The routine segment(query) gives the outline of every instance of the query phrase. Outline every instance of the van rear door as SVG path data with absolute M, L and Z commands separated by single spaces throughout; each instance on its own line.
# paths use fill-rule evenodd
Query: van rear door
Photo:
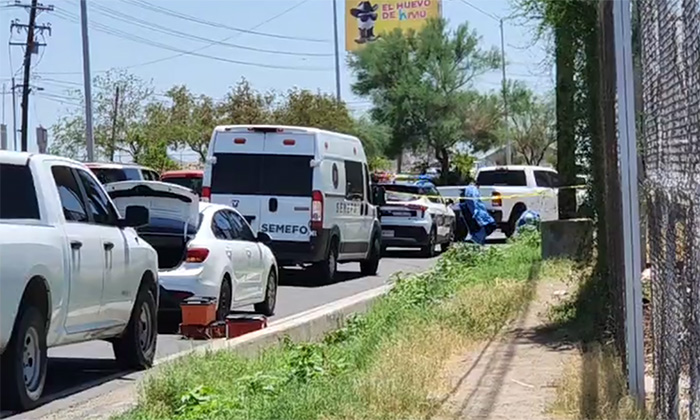
M 261 175 L 262 179 L 261 231 L 268 233 L 274 241 L 308 242 L 310 238 L 310 230 L 313 170 L 311 163 L 315 154 L 315 136 L 310 134 L 289 134 L 282 132 L 266 133 L 265 144 L 264 169 Z
M 267 132 L 224 132 L 218 133 L 215 141 L 214 156 L 216 162 L 212 164 L 211 177 L 211 202 L 233 206 L 249 221 L 253 230 L 267 232 L 274 241 L 308 242 L 310 237 L 310 212 L 313 168 L 311 166 L 315 150 L 315 138 L 312 134 L 273 132 Z

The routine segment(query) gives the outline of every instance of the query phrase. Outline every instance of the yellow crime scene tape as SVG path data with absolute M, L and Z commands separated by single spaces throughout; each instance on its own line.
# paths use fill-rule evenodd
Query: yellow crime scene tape
M 440 195 L 436 195 L 418 194 L 403 192 L 387 190 L 386 194 L 411 197 L 415 197 L 438 198 L 445 200 L 449 199 L 463 201 L 471 200 L 476 201 L 490 201 L 496 199 L 507 199 L 531 197 L 542 196 L 555 196 L 560 190 L 574 190 L 585 189 L 586 185 L 578 185 L 572 186 L 559 187 L 553 190 L 551 189 L 530 193 L 505 195 L 499 194 L 486 197 L 472 198 L 474 197 L 447 197 Z

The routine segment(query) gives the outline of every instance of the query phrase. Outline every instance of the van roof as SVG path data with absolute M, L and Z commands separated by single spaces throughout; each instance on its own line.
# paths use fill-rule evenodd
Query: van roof
M 250 124 L 248 125 L 221 125 L 215 127 L 214 131 L 221 132 L 233 132 L 246 131 L 258 129 L 263 129 L 272 130 L 272 129 L 298 133 L 313 134 L 322 133 L 345 137 L 348 139 L 359 140 L 355 137 L 350 135 L 317 128 L 296 126 L 280 125 L 256 124 Z

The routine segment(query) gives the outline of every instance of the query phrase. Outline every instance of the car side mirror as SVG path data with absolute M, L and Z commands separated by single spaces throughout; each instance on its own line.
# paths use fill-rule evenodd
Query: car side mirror
M 272 240 L 268 233 L 264 232 L 259 232 L 257 235 L 257 241 L 265 245 L 269 245 L 272 241 Z
M 455 204 L 455 202 L 452 198 L 446 200 L 446 205 L 451 206 Z
M 119 227 L 122 228 L 128 227 L 137 228 L 143 226 L 148 225 L 150 221 L 150 216 L 148 208 L 141 206 L 128 206 L 125 213 L 125 217 L 119 220 Z
M 377 206 L 384 206 L 386 203 L 386 192 L 384 188 L 382 187 L 374 187 L 373 190 L 373 204 Z

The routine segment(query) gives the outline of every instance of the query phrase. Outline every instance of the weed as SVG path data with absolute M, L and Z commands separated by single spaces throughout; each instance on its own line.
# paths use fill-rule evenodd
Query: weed
M 295 343 L 287 339 L 278 347 L 267 350 L 255 358 L 245 359 L 230 352 L 221 352 L 189 357 L 167 366 L 144 383 L 140 400 L 136 409 L 122 416 L 121 420 L 200 419 L 222 420 L 243 419 L 300 419 L 351 420 L 413 418 L 423 416 L 435 407 L 427 396 L 440 387 L 440 373 L 446 358 L 469 342 L 494 334 L 530 299 L 532 287 L 540 266 L 538 240 L 525 233 L 503 247 L 484 248 L 459 243 L 446 252 L 431 271 L 413 276 L 397 276 L 394 287 L 365 314 L 351 317 L 342 328 L 329 334 L 318 343 Z

